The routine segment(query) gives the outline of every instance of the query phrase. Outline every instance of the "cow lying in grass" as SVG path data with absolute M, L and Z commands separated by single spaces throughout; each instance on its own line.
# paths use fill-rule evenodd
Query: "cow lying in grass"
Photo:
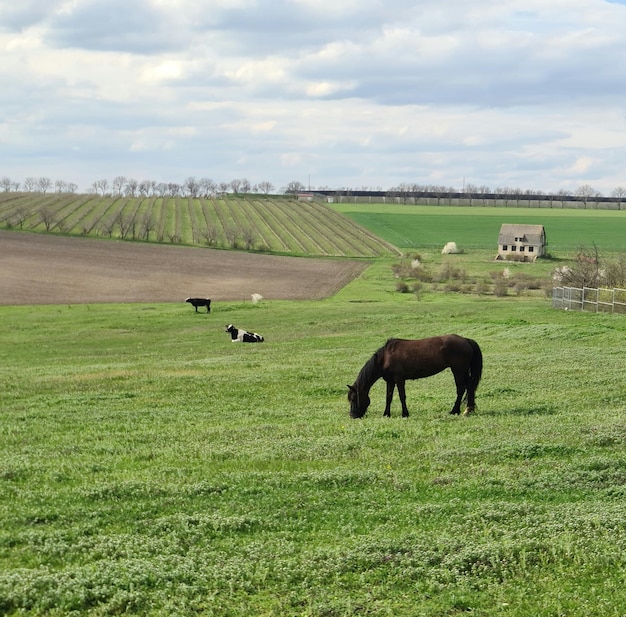
M 184 301 L 191 304 L 194 306 L 196 312 L 198 312 L 198 307 L 207 307 L 207 313 L 210 313 L 211 300 L 207 298 L 193 298 L 189 297 Z
M 259 334 L 255 333 L 251 333 L 241 329 L 236 328 L 234 325 L 230 324 L 226 326 L 225 332 L 230 333 L 232 342 L 234 343 L 239 342 L 258 343 L 264 341 L 264 337 Z

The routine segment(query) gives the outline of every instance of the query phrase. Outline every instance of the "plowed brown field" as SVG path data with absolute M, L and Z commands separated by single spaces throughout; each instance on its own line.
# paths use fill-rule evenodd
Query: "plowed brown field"
M 186 247 L 26 233 L 15 231 L 0 231 L 0 305 L 159 302 L 179 302 L 190 296 L 208 297 L 220 301 L 250 300 L 252 294 L 259 294 L 268 299 L 318 299 L 332 295 L 361 273 L 369 264 L 358 260 L 300 258 Z

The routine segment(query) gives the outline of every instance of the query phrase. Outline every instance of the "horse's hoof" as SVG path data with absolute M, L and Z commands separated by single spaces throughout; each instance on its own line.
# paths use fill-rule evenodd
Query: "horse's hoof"
M 467 417 L 468 416 L 472 415 L 474 413 L 474 409 L 470 408 L 467 408 L 463 414 L 463 416 Z

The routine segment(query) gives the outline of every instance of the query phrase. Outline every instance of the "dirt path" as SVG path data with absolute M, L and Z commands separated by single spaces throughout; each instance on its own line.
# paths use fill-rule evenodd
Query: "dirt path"
M 0 305 L 40 304 L 73 304 L 119 302 L 179 302 L 190 296 L 208 297 L 220 301 L 250 300 L 252 294 L 257 293 L 268 299 L 317 299 L 330 296 L 359 275 L 369 265 L 363 261 L 284 257 L 208 249 L 148 244 L 99 239 L 67 237 L 0 230 Z

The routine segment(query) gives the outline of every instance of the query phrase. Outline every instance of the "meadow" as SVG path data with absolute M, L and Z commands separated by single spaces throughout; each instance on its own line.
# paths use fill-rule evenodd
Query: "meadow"
M 623 368 L 624 316 L 555 311 L 545 298 L 425 292 L 419 297 L 395 292 L 391 258 L 380 258 L 360 277 L 329 300 L 217 303 L 209 316 L 179 304 L 0 307 L 0 613 L 13 616 L 195 615 L 434 616 L 472 614 L 487 617 L 605 617 L 626 615 L 626 457 L 624 453 L 626 393 Z M 483 349 L 485 367 L 474 417 L 450 417 L 454 388 L 450 372 L 406 385 L 411 417 L 402 420 L 396 400 L 389 420 L 382 418 L 384 386 L 380 381 L 372 389 L 372 406 L 363 421 L 348 418 L 347 386 L 375 350 L 390 336 L 418 338 L 452 331 L 477 340 Z M 263 333 L 263 345 L 233 345 L 223 330 L 228 322 Z M 496 267 L 469 252 L 461 257 L 469 268 Z M 445 261 L 435 250 L 428 258 L 435 268 Z
M 582 246 L 590 247 L 595 244 L 601 251 L 619 251 L 624 249 L 624 230 L 626 226 L 626 210 L 607 210 L 513 207 L 444 207 L 405 205 L 336 203 L 333 208 L 349 217 L 357 223 L 369 229 L 385 240 L 406 250 L 417 250 L 441 248 L 448 242 L 456 242 L 460 249 L 487 249 L 491 247 L 495 256 L 499 231 L 502 223 L 533 224 L 543 225 L 546 231 L 549 252 L 565 259 Z

